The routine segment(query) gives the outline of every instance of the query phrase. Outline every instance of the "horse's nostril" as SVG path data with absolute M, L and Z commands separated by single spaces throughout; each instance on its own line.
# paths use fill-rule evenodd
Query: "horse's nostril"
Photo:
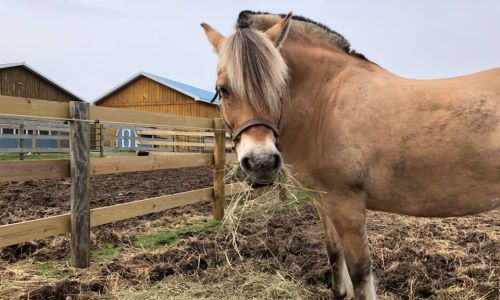
M 273 156 L 274 160 L 273 165 L 273 169 L 277 169 L 281 167 L 281 156 L 278 154 L 276 154 Z
M 244 157 L 241 162 L 242 166 L 243 169 L 246 170 L 250 170 L 252 169 L 250 159 L 249 157 Z

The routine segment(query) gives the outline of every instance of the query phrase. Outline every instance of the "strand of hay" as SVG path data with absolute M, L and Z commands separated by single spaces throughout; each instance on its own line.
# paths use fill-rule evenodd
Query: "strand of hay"
M 242 220 L 246 217 L 254 216 L 260 227 L 268 224 L 269 220 L 287 204 L 299 204 L 300 200 L 297 196 L 297 190 L 306 193 L 311 197 L 315 197 L 324 192 L 306 188 L 299 184 L 289 166 L 284 166 L 273 184 L 267 187 L 258 189 L 248 189 L 244 192 L 231 195 L 230 200 L 226 207 L 223 220 L 218 235 L 224 234 L 230 236 L 232 245 L 234 249 L 238 254 L 241 260 L 242 258 L 238 244 L 245 238 L 239 232 Z M 238 183 L 244 187 L 248 187 L 247 181 L 248 177 L 243 172 L 237 163 L 226 169 L 225 182 L 234 182 Z M 295 206 L 297 213 L 299 212 L 298 207 Z

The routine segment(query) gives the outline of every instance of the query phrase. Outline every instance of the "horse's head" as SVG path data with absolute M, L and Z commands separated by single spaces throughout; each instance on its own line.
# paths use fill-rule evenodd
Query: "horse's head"
M 282 159 L 278 149 L 279 129 L 281 118 L 282 102 L 287 96 L 287 66 L 278 49 L 285 39 L 289 29 L 291 17 L 291 13 L 263 32 L 252 29 L 250 24 L 238 24 L 235 34 L 225 37 L 205 23 L 201 24 L 210 42 L 219 56 L 217 72 L 216 90 L 221 99 L 220 104 L 222 115 L 231 133 L 231 137 L 235 145 L 239 163 L 241 167 L 254 185 L 266 185 L 272 183 L 277 176 L 282 164 Z

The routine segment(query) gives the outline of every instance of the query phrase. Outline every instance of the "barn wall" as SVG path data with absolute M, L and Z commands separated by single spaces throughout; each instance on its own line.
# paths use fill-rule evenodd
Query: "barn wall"
M 80 101 L 75 98 L 63 91 L 62 91 L 44 79 L 34 74 L 25 68 L 21 66 L 19 67 L 0 69 L 0 95 L 17 97 L 21 97 L 37 99 L 57 101 Z
M 206 103 L 198 102 L 194 101 L 191 97 L 185 95 L 173 89 L 167 87 L 145 77 L 140 77 L 133 81 L 126 86 L 97 103 L 98 106 L 115 107 L 150 112 L 190 116 L 213 118 L 221 116 L 217 106 Z

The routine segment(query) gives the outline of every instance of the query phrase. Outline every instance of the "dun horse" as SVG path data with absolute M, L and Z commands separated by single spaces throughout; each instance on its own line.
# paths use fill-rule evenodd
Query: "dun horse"
M 244 11 L 238 17 L 235 34 L 225 37 L 206 24 L 201 24 L 219 57 L 216 90 L 220 96 L 223 117 L 232 133 L 240 165 L 254 185 L 272 184 L 283 162 L 292 165 L 303 185 L 327 192 L 317 204 L 326 235 L 328 255 L 333 271 L 333 294 L 337 299 L 352 295 L 357 299 L 376 299 L 366 231 L 366 209 L 398 213 L 415 216 L 443 217 L 475 214 L 494 209 L 500 205 L 500 68 L 455 78 L 435 80 L 411 80 L 394 75 L 351 49 L 348 41 L 327 27 L 305 18 Z

